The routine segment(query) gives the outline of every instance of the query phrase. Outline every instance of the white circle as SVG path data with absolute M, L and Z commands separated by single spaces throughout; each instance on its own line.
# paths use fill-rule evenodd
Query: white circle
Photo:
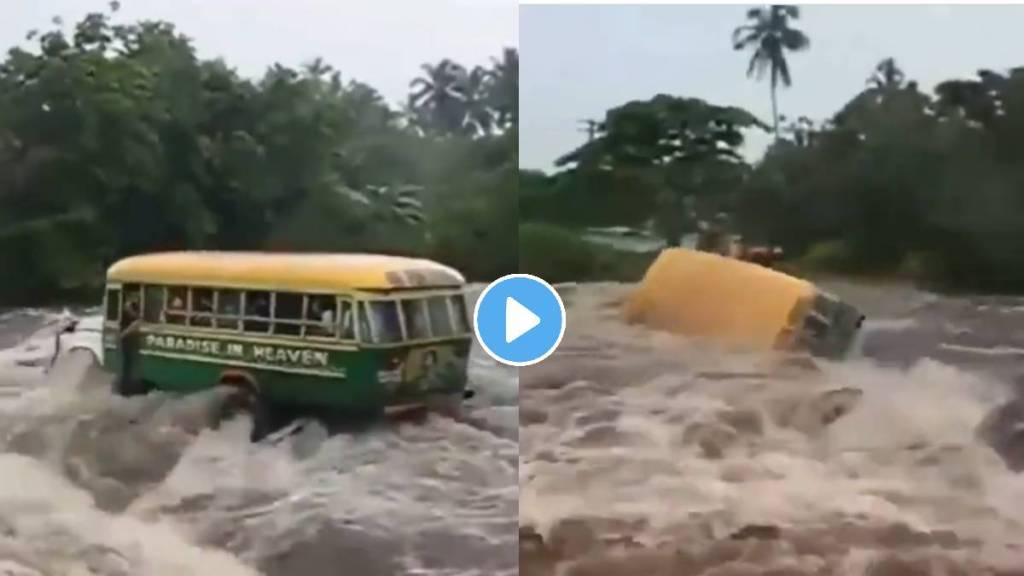
M 526 367 L 540 362 L 548 357 L 556 350 L 563 338 L 567 323 L 567 313 L 561 297 L 551 284 L 540 278 L 530 274 L 516 273 L 501 277 L 491 282 L 479 295 L 474 306 L 473 321 L 475 336 L 482 349 L 494 360 L 503 364 L 516 367 Z M 503 359 L 494 353 L 485 343 L 479 332 L 478 316 L 481 302 L 492 287 L 501 282 L 513 278 L 525 278 L 530 279 L 544 286 L 555 298 L 559 307 L 561 318 L 561 327 L 557 338 L 553 345 L 542 355 L 534 359 L 520 362 Z

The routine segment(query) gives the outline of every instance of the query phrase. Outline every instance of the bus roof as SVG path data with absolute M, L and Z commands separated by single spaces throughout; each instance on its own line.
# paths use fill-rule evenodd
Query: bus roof
M 314 253 L 210 252 L 194 251 L 158 253 L 129 257 L 112 264 L 107 273 L 108 282 L 221 287 L 231 288 L 330 293 L 354 289 L 378 289 L 425 288 L 462 286 L 466 279 L 454 269 L 425 259 L 368 254 Z

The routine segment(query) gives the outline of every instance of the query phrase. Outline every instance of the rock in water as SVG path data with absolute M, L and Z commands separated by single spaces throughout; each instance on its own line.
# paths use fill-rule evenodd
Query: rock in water
M 1000 456 L 1011 471 L 1018 472 L 1024 470 L 1024 399 L 1016 398 L 995 409 L 986 416 L 979 425 L 977 430 L 978 436 Z

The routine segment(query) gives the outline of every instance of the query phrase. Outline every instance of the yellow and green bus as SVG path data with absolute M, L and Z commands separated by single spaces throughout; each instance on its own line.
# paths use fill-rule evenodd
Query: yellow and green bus
M 123 364 L 121 344 L 122 316 L 132 302 L 138 315 L 138 346 L 131 380 L 115 387 L 125 395 L 154 390 L 188 394 L 221 385 L 235 388 L 265 412 L 277 407 L 362 415 L 427 407 L 438 401 L 449 404 L 473 395 L 467 388 L 467 365 L 472 339 L 464 294 L 465 280 L 456 270 L 428 260 L 364 254 L 297 254 L 221 252 L 175 252 L 133 256 L 109 267 L 104 301 L 103 364 L 108 371 L 118 375 Z M 265 434 L 263 422 L 254 422 L 254 437 Z

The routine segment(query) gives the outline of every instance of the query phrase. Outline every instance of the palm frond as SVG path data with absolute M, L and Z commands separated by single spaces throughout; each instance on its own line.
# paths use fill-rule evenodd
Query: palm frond
M 764 64 L 761 55 L 761 50 L 757 50 L 751 57 L 751 62 L 746 69 L 746 77 L 750 78 L 751 76 L 755 76 L 759 78 L 763 76 L 763 72 Z
M 784 16 L 788 18 L 799 19 L 800 15 L 800 10 L 798 6 L 794 5 L 773 5 L 772 8 L 773 12 Z
M 755 77 L 758 79 L 762 79 L 765 77 L 766 73 L 774 69 L 773 63 L 773 58 L 770 52 L 762 48 L 755 53 L 758 57 L 757 66 L 755 72 Z
M 343 185 L 339 185 L 334 188 L 335 192 L 357 203 L 365 205 L 371 205 L 372 203 L 370 199 L 365 194 Z
M 798 51 L 803 50 L 809 47 L 810 43 L 809 37 L 801 31 L 796 29 L 786 28 L 781 31 L 780 38 L 782 46 L 791 51 Z
M 416 91 L 410 95 L 410 100 L 417 103 L 421 101 L 428 95 L 429 95 L 433 88 L 429 83 L 424 82 L 420 88 L 420 89 Z
M 738 50 L 743 49 L 759 41 L 761 34 L 760 29 L 756 26 L 747 25 L 736 28 L 733 32 L 732 41 L 734 48 Z
M 773 65 L 778 71 L 778 75 L 785 87 L 791 86 L 791 78 L 787 62 L 784 55 L 780 52 L 778 58 L 773 61 Z

